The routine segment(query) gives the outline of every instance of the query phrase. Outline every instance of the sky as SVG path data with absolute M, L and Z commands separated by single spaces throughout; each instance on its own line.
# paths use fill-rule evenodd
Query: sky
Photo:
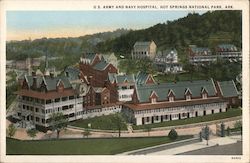
M 190 12 L 188 11 L 7 11 L 7 41 L 14 40 L 35 39 L 45 37 L 49 38 L 64 37 L 74 37 L 83 36 L 87 34 L 91 34 L 100 32 L 111 31 L 115 30 L 119 28 L 132 29 L 140 29 L 147 28 L 156 24 L 174 20 L 184 17 Z M 202 11 L 198 14 L 202 14 L 206 11 Z

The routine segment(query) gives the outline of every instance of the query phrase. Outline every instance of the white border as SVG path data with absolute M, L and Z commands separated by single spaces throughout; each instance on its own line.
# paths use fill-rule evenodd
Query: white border
M 192 1 L 184 2 L 179 0 L 177 1 L 172 0 L 168 1 L 161 0 L 147 1 L 142 0 L 138 1 L 129 0 L 125 1 L 112 0 L 108 1 L 89 0 L 81 1 L 77 0 L 65 1 L 51 0 L 53 1 L 45 0 L 41 1 L 25 0 L 21 1 L 15 0 L 2 0 L 0 3 L 0 16 L 1 14 L 0 23 L 1 24 L 0 31 L 1 42 L 0 59 L 0 93 L 1 91 L 0 98 L 0 117 L 1 123 L 0 127 L 1 139 L 1 143 L 0 154 L 1 152 L 0 162 L 51 162 L 108 162 L 106 163 L 115 162 L 128 162 L 132 163 L 143 162 L 212 162 L 249 162 L 249 3 L 247 0 L 207 1 L 209 0 L 201 1 Z M 238 160 L 232 160 L 232 156 L 69 156 L 71 155 L 63 156 L 29 156 L 19 155 L 21 156 L 10 155 L 6 156 L 5 149 L 6 144 L 5 143 L 6 140 L 5 135 L 6 134 L 5 123 L 6 108 L 5 103 L 5 63 L 6 55 L 5 57 L 6 23 L 6 11 L 15 10 L 94 10 L 93 5 L 104 5 L 102 4 L 111 5 L 183 5 L 210 5 L 208 6 L 217 5 L 232 5 L 234 9 L 232 10 L 242 10 L 242 16 L 243 28 L 242 33 L 243 41 L 242 39 L 243 65 L 243 76 L 242 74 L 243 86 L 243 156 Z M 167 9 L 170 10 L 187 10 L 185 9 Z M 136 9 L 121 9 L 124 10 L 138 10 Z M 143 9 L 146 10 L 156 10 L 154 9 Z M 223 10 L 227 10 L 225 7 Z M 217 10 L 216 8 L 211 10 Z

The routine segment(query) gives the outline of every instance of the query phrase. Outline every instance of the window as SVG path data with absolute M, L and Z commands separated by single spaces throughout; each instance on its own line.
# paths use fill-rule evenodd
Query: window
M 202 96 L 203 99 L 207 99 L 207 93 L 203 93 Z
M 55 101 L 56 102 L 60 102 L 60 98 L 56 98 Z
M 151 103 L 156 103 L 156 98 L 151 98 Z
M 186 95 L 186 100 L 189 101 L 191 100 L 191 96 L 190 95 Z
M 35 108 L 36 112 L 39 112 L 39 108 Z
M 42 123 L 45 123 L 45 119 L 42 119 Z
M 49 104 L 53 101 L 50 100 L 46 100 L 46 104 Z
M 66 101 L 67 99 L 67 97 L 62 97 L 62 101 Z
M 174 101 L 174 97 L 172 96 L 169 97 L 169 102 L 173 102 Z
M 64 106 L 63 105 L 62 110 L 66 110 L 70 107 L 67 106 Z
M 74 96 L 69 96 L 70 101 L 71 100 L 74 99 Z
M 69 105 L 69 108 L 73 108 L 75 106 L 73 105 Z
M 40 120 L 40 118 L 38 117 L 36 117 L 36 122 L 39 122 Z

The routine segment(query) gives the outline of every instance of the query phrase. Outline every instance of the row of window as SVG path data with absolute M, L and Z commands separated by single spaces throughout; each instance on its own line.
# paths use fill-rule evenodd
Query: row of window
M 49 104 L 53 102 L 54 101 L 56 103 L 61 101 L 65 101 L 75 99 L 75 97 L 73 96 L 68 96 L 60 98 L 53 99 L 49 99 L 47 100 L 35 98 L 24 96 L 22 96 L 22 100 L 24 101 L 33 102 L 41 104 Z M 77 96 L 77 98 L 82 98 L 79 96 Z
M 35 108 L 32 106 L 26 105 L 22 105 L 22 109 L 25 110 L 26 110 L 39 113 L 41 110 L 41 113 L 44 113 L 45 112 L 44 109 L 38 108 L 35 107 Z
M 134 51 L 133 54 L 147 54 L 149 52 L 145 51 Z
M 148 110 L 135 111 L 135 114 L 142 114 L 151 113 L 160 112 L 173 111 L 177 111 L 183 109 L 192 109 L 203 108 L 212 107 L 216 107 L 216 106 L 220 107 L 225 103 L 213 103 L 209 104 L 206 104 L 196 105 L 181 107 L 165 108 L 154 109 Z
M 176 99 L 172 96 L 171 96 L 168 98 L 169 102 L 172 102 Z M 157 99 L 155 98 L 151 98 L 151 103 L 153 104 L 157 102 Z M 185 98 L 186 96 L 186 101 L 190 101 L 191 99 L 191 95 L 186 95 Z M 206 93 L 203 93 L 202 95 L 202 99 L 207 99 L 207 97 L 208 97 Z

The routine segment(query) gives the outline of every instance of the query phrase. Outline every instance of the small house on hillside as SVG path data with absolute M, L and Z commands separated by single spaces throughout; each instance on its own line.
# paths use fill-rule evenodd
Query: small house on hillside
M 154 41 L 146 41 L 142 42 L 138 41 L 134 44 L 132 52 L 132 58 L 135 59 L 143 59 L 148 58 L 152 60 L 155 58 L 156 52 L 157 47 Z

